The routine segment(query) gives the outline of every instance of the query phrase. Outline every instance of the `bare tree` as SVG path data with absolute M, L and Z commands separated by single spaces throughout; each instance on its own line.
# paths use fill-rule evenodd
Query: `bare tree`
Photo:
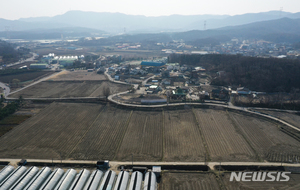
M 12 82 L 15 87 L 18 87 L 20 82 L 20 80 L 18 79 L 13 79 Z
M 103 86 L 102 92 L 103 90 L 103 95 L 104 95 L 106 99 L 106 101 L 111 93 L 110 87 L 106 84 Z

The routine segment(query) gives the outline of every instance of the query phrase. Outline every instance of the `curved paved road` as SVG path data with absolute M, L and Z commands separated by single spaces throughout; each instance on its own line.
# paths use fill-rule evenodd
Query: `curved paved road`
M 41 82 L 46 80 L 60 73 L 62 71 L 58 72 L 57 72 L 49 76 L 45 77 L 41 79 L 26 86 L 22 88 L 12 92 L 9 94 L 13 94 L 29 87 Z
M 4 92 L 3 93 L 5 98 L 9 95 L 10 91 L 10 88 L 4 84 L 5 83 L 0 82 L 0 86 L 2 89 L 6 89 L 2 91 Z
M 35 58 L 35 57 L 39 56 L 35 53 L 31 52 L 32 55 L 33 56 L 25 60 L 21 61 L 20 61 L 6 65 L 6 67 L 10 67 L 16 65 L 21 64 L 25 62 L 33 61 Z
M 248 108 L 242 107 L 237 107 L 230 103 L 226 105 L 218 104 L 211 102 L 213 103 L 188 103 L 190 102 L 182 103 L 163 104 L 155 105 L 142 105 L 123 103 L 113 99 L 113 97 L 117 96 L 118 95 L 129 93 L 129 91 L 125 91 L 127 92 L 123 92 L 111 95 L 108 98 L 108 100 L 116 104 L 117 104 L 129 107 L 149 108 L 157 108 L 173 106 L 192 105 L 214 106 L 215 106 L 232 109 L 242 111 L 249 113 L 254 114 L 271 119 L 272 119 L 280 123 L 296 130 L 300 132 L 300 129 L 280 119 L 270 115 L 266 115 L 258 112 L 249 110 Z M 128 83 L 113 80 L 108 73 L 107 74 L 108 68 L 105 73 L 108 77 L 110 81 L 125 84 L 123 83 L 127 84 Z M 153 77 L 153 76 L 149 78 L 145 80 L 147 80 Z M 137 87 L 137 84 L 135 84 L 135 87 Z

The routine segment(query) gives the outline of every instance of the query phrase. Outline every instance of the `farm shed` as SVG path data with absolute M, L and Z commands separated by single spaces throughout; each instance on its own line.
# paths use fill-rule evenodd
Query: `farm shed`
M 147 172 L 145 176 L 144 184 L 143 186 L 143 190 L 155 190 L 157 185 L 156 182 L 156 177 L 154 173 L 152 172 Z
M 248 88 L 242 87 L 238 88 L 237 89 L 237 94 L 246 95 L 251 93 L 251 92 Z
M 128 172 L 124 171 L 121 171 L 118 176 L 117 179 L 116 184 L 115 182 L 114 190 L 125 190 L 127 189 L 127 185 L 129 180 L 129 176 L 130 177 Z
M 145 66 L 150 67 L 160 67 L 165 65 L 165 63 L 159 62 L 154 62 L 146 61 L 142 61 L 141 64 L 142 67 L 147 67 Z
M 75 169 L 70 169 L 65 172 L 62 168 L 58 168 L 53 171 L 48 167 L 45 167 L 39 170 L 39 168 L 34 166 L 28 168 L 24 166 L 20 166 L 16 169 L 12 166 L 7 166 L 0 171 L 0 190 L 8 190 L 12 189 L 29 190 L 43 189 L 60 190 L 66 189 L 81 190 L 113 189 L 116 190 L 126 190 L 128 186 L 130 189 L 135 190 L 148 189 L 155 190 L 157 187 L 155 174 L 152 172 L 147 172 L 145 176 L 144 182 L 144 186 L 142 188 L 143 180 L 143 174 L 140 172 L 133 172 L 131 176 L 127 171 L 121 171 L 117 176 L 116 172 L 109 170 L 104 173 L 100 170 L 94 170 L 92 173 L 88 170 L 84 169 L 77 173 Z
M 30 64 L 30 69 L 45 69 L 49 68 L 49 65 L 47 64 Z
M 141 99 L 141 104 L 156 104 L 163 103 L 167 103 L 167 99 Z
M 142 186 L 143 174 L 141 172 L 135 171 L 134 173 L 133 171 L 130 182 L 129 187 L 130 190 L 140 190 Z
M 54 190 L 59 190 L 68 189 L 71 185 L 71 184 L 75 177 L 77 173 L 74 169 L 71 169 L 67 170 L 67 171 L 61 179 L 58 184 Z

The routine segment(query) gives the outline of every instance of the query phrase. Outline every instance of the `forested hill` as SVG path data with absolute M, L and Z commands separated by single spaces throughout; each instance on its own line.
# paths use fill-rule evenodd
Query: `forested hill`
M 217 54 L 199 55 L 181 55 L 173 54 L 169 56 L 169 62 L 177 62 L 183 65 L 183 64 L 195 66 L 201 66 L 205 67 L 207 71 L 211 73 L 214 77 L 212 84 L 220 85 L 243 86 L 248 87 L 250 90 L 268 92 L 289 92 L 296 88 L 300 89 L 300 60 L 269 58 L 263 58 L 249 57 L 238 55 L 221 55 Z M 225 71 L 224 75 L 220 76 L 214 75 L 219 71 Z
M 24 55 L 29 53 L 29 49 L 23 48 L 19 48 L 17 51 L 13 45 L 4 41 L 0 40 L 0 56 L 2 56 L 2 62 L 0 64 L 6 64 L 11 62 L 15 62 L 19 60 Z

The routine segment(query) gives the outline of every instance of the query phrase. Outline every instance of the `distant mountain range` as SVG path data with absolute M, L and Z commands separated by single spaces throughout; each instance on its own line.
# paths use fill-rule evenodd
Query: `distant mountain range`
M 263 21 L 247 24 L 236 26 L 230 26 L 216 29 L 206 30 L 194 30 L 183 32 L 161 33 L 151 34 L 147 34 L 119 35 L 107 38 L 113 42 L 133 42 L 133 43 L 146 41 L 161 42 L 165 43 L 174 40 L 183 40 L 188 43 L 197 46 L 201 44 L 213 44 L 217 45 L 221 42 L 225 42 L 230 40 L 233 38 L 254 39 L 261 40 L 261 39 L 277 43 L 284 43 L 282 42 L 291 43 L 300 42 L 300 19 L 281 18 L 281 19 L 267 21 Z
M 177 40 L 182 39 L 185 41 L 191 41 L 208 38 L 215 39 L 223 41 L 227 41 L 229 39 L 233 38 L 258 39 L 262 39 L 279 43 L 284 42 L 292 43 L 300 41 L 300 19 L 281 18 L 281 19 L 266 21 L 257 22 L 243 25 L 226 27 L 221 28 L 212 30 L 194 30 L 185 32 L 173 33 L 171 38 Z
M 214 29 L 229 26 L 234 26 L 252 23 L 262 21 L 273 20 L 285 17 L 293 19 L 300 18 L 300 13 L 293 13 L 277 11 L 273 11 L 260 13 L 251 13 L 240 15 L 231 16 L 227 15 L 191 15 L 187 16 L 181 15 L 161 16 L 157 17 L 150 17 L 135 15 L 128 15 L 120 13 L 87 12 L 81 11 L 69 11 L 64 14 L 51 17 L 22 18 L 18 20 L 10 20 L 0 19 L 0 30 L 4 31 L 6 26 L 10 26 L 9 30 L 14 31 L 34 30 L 47 29 L 52 29 L 66 27 L 79 27 L 95 29 L 105 31 L 108 33 L 117 34 L 123 33 L 125 32 L 130 34 L 135 33 L 180 32 L 192 30 Z M 204 27 L 204 23 L 206 23 L 206 27 Z
M 300 13 L 293 13 L 274 11 L 259 13 L 252 13 L 232 16 L 226 15 L 192 15 L 188 16 L 178 15 L 152 17 L 128 15 L 120 13 L 105 13 L 74 11 L 70 11 L 64 14 L 52 17 L 23 18 L 18 20 L 10 20 L 0 19 L 0 37 L 5 37 L 9 34 L 4 30 L 8 28 L 10 38 L 29 39 L 50 39 L 61 38 L 61 33 L 65 37 L 83 37 L 100 36 L 106 34 L 113 35 L 126 33 L 126 35 L 118 35 L 111 38 L 113 40 L 134 42 L 146 40 L 147 41 L 155 41 L 164 40 L 162 41 L 176 40 L 193 41 L 194 43 L 213 42 L 217 43 L 221 41 L 225 41 L 234 37 L 241 38 L 251 38 L 262 39 L 277 42 L 293 42 L 300 41 Z

